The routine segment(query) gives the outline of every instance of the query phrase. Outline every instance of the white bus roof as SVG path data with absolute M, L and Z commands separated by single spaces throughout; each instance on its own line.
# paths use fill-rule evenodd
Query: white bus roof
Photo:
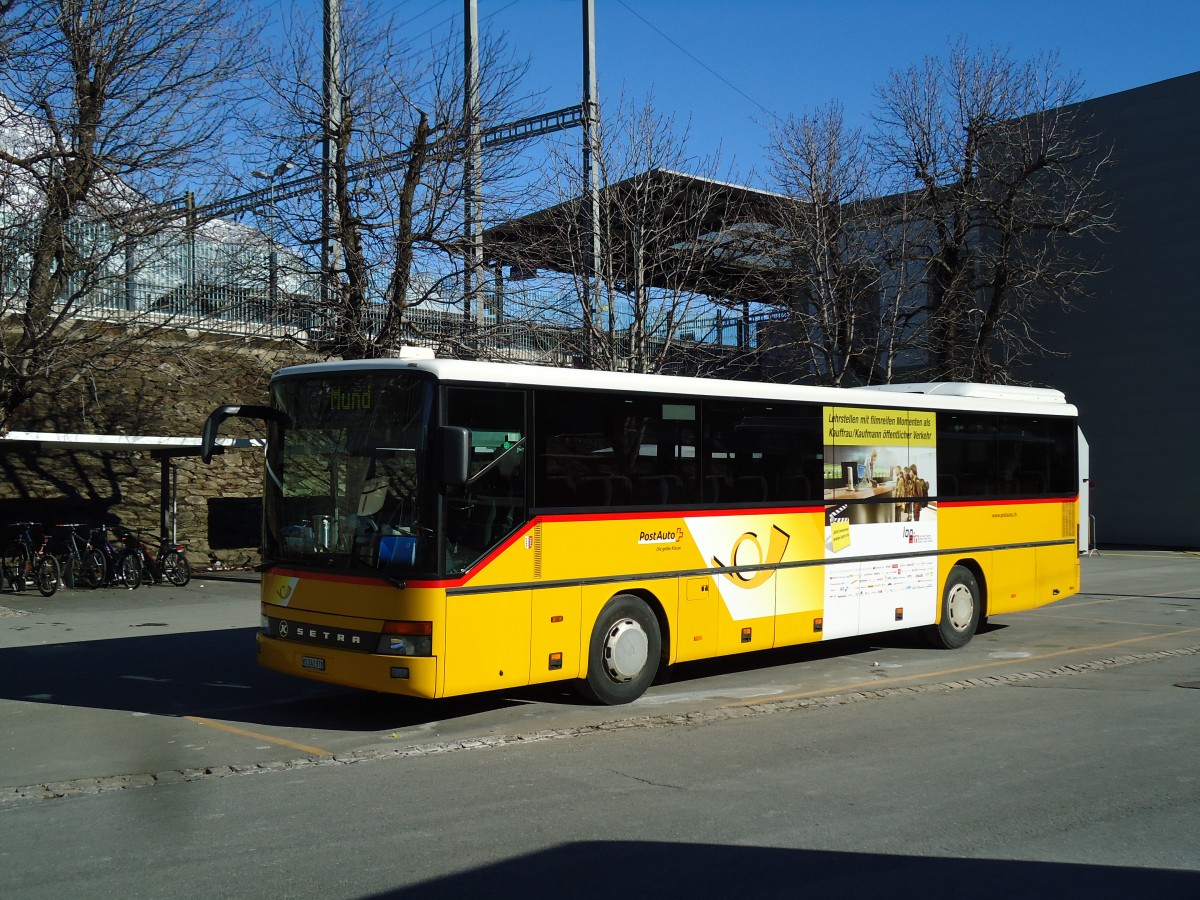
M 428 372 L 442 381 L 514 387 L 531 386 L 586 390 L 685 395 L 753 400 L 804 401 L 832 406 L 860 405 L 898 408 L 969 409 L 1021 413 L 1046 413 L 1062 416 L 1077 416 L 1077 410 L 1057 390 L 993 385 L 953 383 L 896 384 L 851 389 L 705 378 L 614 372 L 529 365 L 428 358 L 401 358 L 339 361 L 301 365 L 278 370 L 273 378 L 393 370 Z M 922 394 L 919 400 L 907 395 Z
M 1008 385 L 956 382 L 929 382 L 925 383 L 895 384 L 879 385 L 863 389 L 982 399 L 1005 400 L 1016 400 L 1026 402 L 1056 403 L 1061 404 L 1066 402 L 1064 393 L 1056 389 Z

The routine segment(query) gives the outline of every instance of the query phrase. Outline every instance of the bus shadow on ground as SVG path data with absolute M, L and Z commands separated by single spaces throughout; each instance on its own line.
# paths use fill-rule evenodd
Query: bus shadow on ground
M 895 631 L 749 652 L 677 664 L 661 674 L 656 683 L 679 685 L 729 674 L 755 670 L 767 670 L 836 658 L 851 659 L 884 650 L 908 650 L 926 653 L 955 653 L 947 650 L 933 650 L 918 629 L 905 629 Z M 1009 626 L 1003 624 L 987 623 L 980 627 L 978 634 L 982 635 L 1003 630 Z M 883 681 L 886 676 L 886 670 L 878 669 L 873 672 Z
M 534 703 L 573 706 L 589 705 L 566 681 L 435 701 L 369 692 L 293 678 L 259 668 L 255 661 L 255 627 L 179 634 L 140 634 L 133 637 L 36 645 L 0 649 L 0 699 L 88 708 L 122 710 L 162 716 L 198 716 L 262 726 L 300 727 L 356 732 L 392 730 Z M 678 686 L 728 674 L 862 654 L 883 648 L 916 648 L 924 646 L 919 636 L 906 631 L 763 651 L 677 665 L 666 671 L 659 682 Z
M 548 885 L 568 885 L 570 897 L 608 900 L 613 894 L 615 877 L 629 896 L 681 897 L 836 897 L 844 900 L 913 897 L 931 900 L 969 896 L 975 900 L 1079 897 L 1104 898 L 1200 896 L 1200 872 L 1018 860 L 899 855 L 705 844 L 626 841 L 585 841 L 565 844 L 484 867 L 375 895 L 379 898 L 526 897 L 544 894 Z
M 377 731 L 457 718 L 479 712 L 521 704 L 521 700 L 493 694 L 446 701 L 430 701 L 366 692 L 292 678 L 259 668 L 255 661 L 255 627 L 180 634 L 145 634 L 134 637 L 60 643 L 0 649 L 0 699 L 88 708 L 120 710 L 163 716 L 199 716 L 265 726 L 299 726 L 354 731 Z

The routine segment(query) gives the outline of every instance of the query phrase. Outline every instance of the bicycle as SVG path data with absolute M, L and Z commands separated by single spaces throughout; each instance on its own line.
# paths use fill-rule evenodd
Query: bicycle
M 130 552 L 130 548 L 122 542 L 122 546 L 118 549 L 108 538 L 108 527 L 101 526 L 92 528 L 90 535 L 90 542 L 101 551 L 105 559 L 106 569 L 105 584 L 110 585 L 124 584 L 128 589 L 134 590 L 141 586 L 141 564 L 136 554 Z
M 160 582 L 165 579 L 175 586 L 181 587 L 187 585 L 191 578 L 191 569 L 182 546 L 169 542 L 164 539 L 160 542 L 159 553 L 156 562 Z
M 142 579 L 144 583 L 162 584 L 164 580 L 175 586 L 182 587 L 189 583 L 191 576 L 190 564 L 184 554 L 182 545 L 171 542 L 165 537 L 160 538 L 156 553 L 146 541 L 142 539 L 140 530 L 136 533 L 117 525 L 113 532 L 128 546 L 135 546 L 130 541 L 136 542 L 136 552 L 142 565 Z
M 14 591 L 24 590 L 27 584 L 32 581 L 44 597 L 51 597 L 58 591 L 61 573 L 58 561 L 47 549 L 49 538 L 43 534 L 41 545 L 37 547 L 30 529 L 40 523 L 20 522 L 11 526 L 21 530 L 18 535 L 5 551 L 2 562 L 4 576 Z
M 104 581 L 105 571 L 105 559 L 103 553 L 78 533 L 78 529 L 88 527 L 83 523 L 66 523 L 53 526 L 64 534 L 58 541 L 59 547 L 60 565 L 64 572 L 71 575 L 66 579 L 72 586 L 78 578 L 90 588 L 95 589 Z

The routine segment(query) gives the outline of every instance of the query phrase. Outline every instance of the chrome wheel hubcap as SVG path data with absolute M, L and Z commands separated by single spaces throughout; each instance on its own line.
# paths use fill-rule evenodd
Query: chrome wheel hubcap
M 631 680 L 643 671 L 648 661 L 649 640 L 647 634 L 637 622 L 630 618 L 625 618 L 614 624 L 607 633 L 604 645 L 604 664 L 606 672 L 613 681 L 623 683 Z
M 947 616 L 951 627 L 960 632 L 970 626 L 974 614 L 975 602 L 973 594 L 966 586 L 959 584 L 952 587 L 947 598 Z

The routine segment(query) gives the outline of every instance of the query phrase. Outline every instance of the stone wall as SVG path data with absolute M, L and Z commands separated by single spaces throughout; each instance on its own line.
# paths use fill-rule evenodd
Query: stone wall
M 150 353 L 102 355 L 99 371 L 39 394 L 13 418 L 12 431 L 159 436 L 199 436 L 205 418 L 219 404 L 240 402 L 265 404 L 270 373 L 281 366 L 313 361 L 320 358 L 289 341 L 233 338 L 180 332 L 157 337 Z M 155 538 L 159 532 L 162 461 L 149 451 L 70 451 L 18 445 L 0 448 L 0 526 L 25 519 L 49 525 L 62 522 L 119 523 Z M 176 457 L 168 462 L 177 516 L 177 535 L 194 565 L 202 566 L 218 560 L 226 567 L 258 562 L 263 467 L 261 451 L 224 452 L 206 466 L 198 457 Z M 222 436 L 263 437 L 262 424 L 232 419 L 222 427 Z

